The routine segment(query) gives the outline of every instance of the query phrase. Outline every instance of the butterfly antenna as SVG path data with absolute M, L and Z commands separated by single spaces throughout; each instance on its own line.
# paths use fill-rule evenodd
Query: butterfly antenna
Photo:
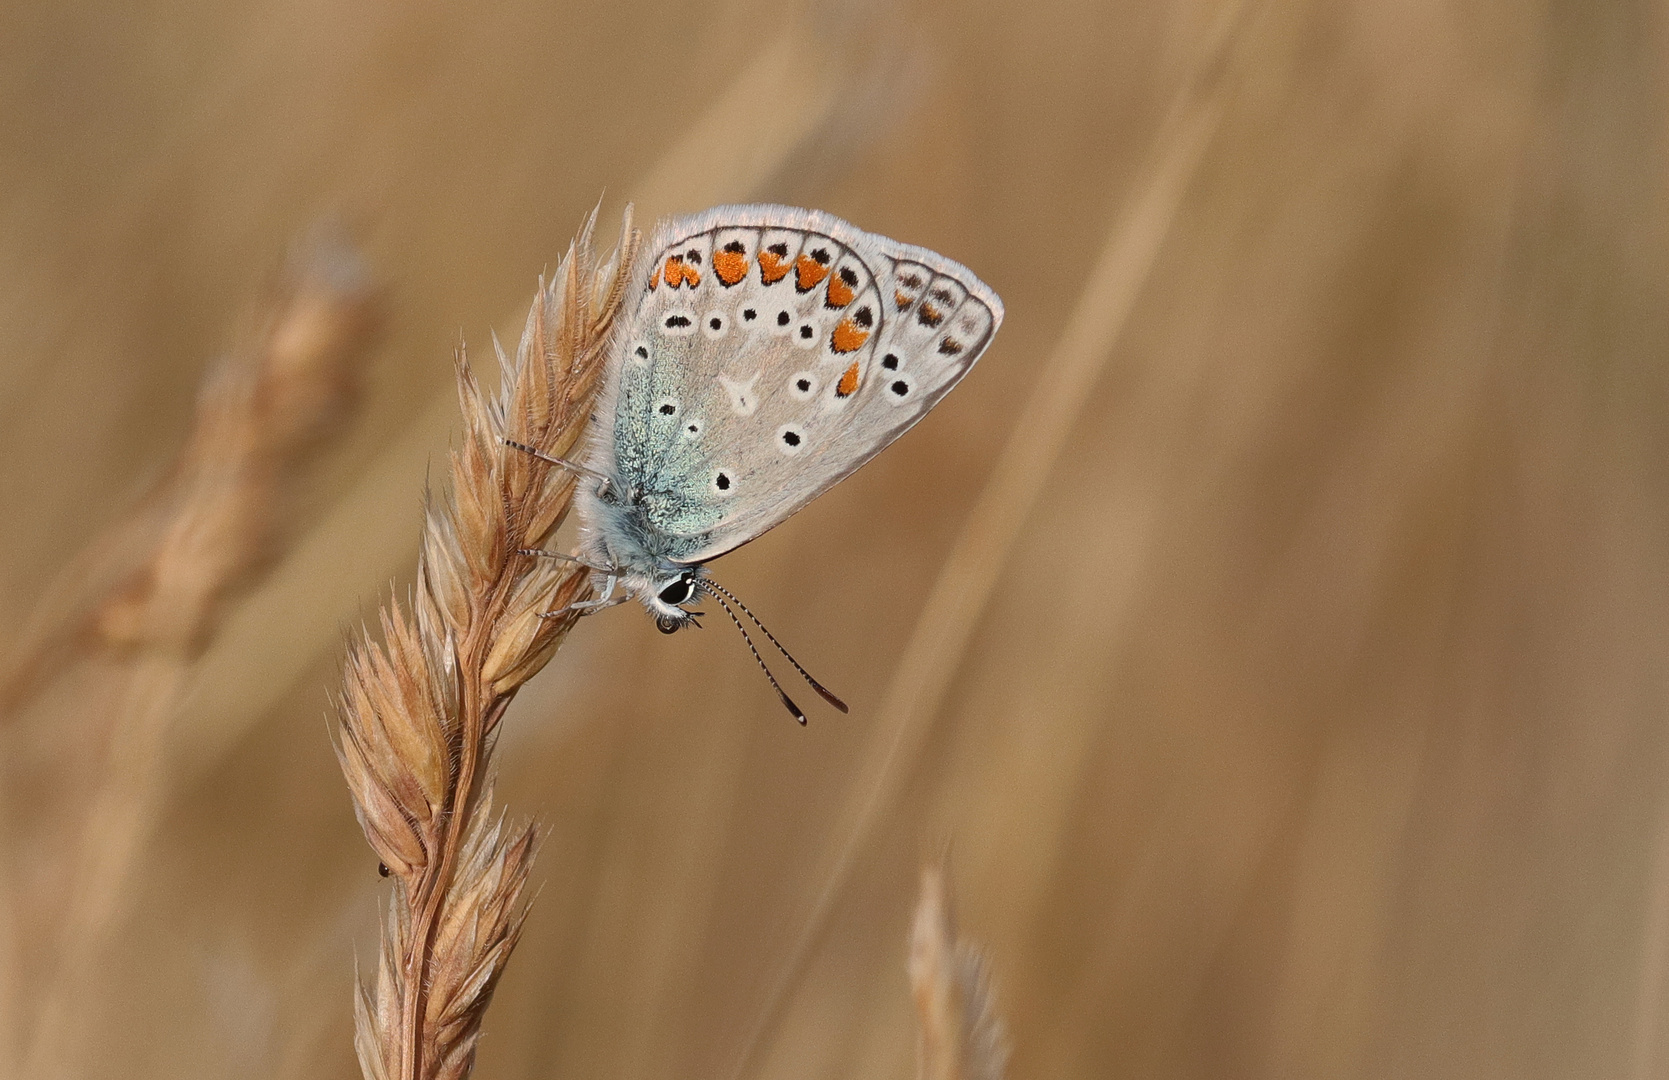
M 721 592 L 754 623 L 814 690 L 826 701 L 844 714 L 849 712 L 848 706 L 837 696 L 823 686 L 807 672 L 759 619 L 731 592 L 711 579 L 704 579 L 700 584 L 716 594 Z
M 802 726 L 807 725 L 807 717 L 782 688 L 763 660 L 743 624 L 723 598 L 715 593 L 714 597 L 735 624 L 755 659 L 778 694 L 781 701 Z

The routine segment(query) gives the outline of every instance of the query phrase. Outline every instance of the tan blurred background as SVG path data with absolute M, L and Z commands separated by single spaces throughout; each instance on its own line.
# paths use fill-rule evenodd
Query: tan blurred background
M 1639 1 L 1353 0 L 713 3 L 69 3 L 10 7 L 0 25 L 0 647 L 45 658 L 0 733 L 0 1073 L 28 1076 L 350 1078 L 352 958 L 372 956 L 382 880 L 355 823 L 327 733 L 344 632 L 413 575 L 423 487 L 452 431 L 451 350 L 513 339 L 536 282 L 601 196 L 605 237 L 628 199 L 644 218 L 741 198 L 803 202 L 964 261 L 1002 293 L 1009 317 L 981 366 L 929 419 L 861 473 L 715 569 L 853 709 L 794 725 L 724 625 L 666 639 L 634 608 L 588 618 L 513 709 L 501 750 L 501 799 L 546 824 L 537 906 L 486 1023 L 478 1076 L 626 1080 L 909 1077 L 914 1041 L 903 957 L 918 862 L 949 843 L 964 931 L 990 946 L 1020 1077 L 1669 1077 L 1669 530 L 1667 7 Z M 123 527 L 187 442 L 198 386 L 323 222 L 354 236 L 381 300 L 353 421 L 293 479 L 277 538 L 201 642 L 157 655 L 53 637 L 138 542 Z

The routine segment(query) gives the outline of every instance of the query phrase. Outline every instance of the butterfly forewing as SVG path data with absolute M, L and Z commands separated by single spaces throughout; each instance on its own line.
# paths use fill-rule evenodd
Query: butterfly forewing
M 964 267 L 930 252 L 862 232 L 828 215 L 780 207 L 723 207 L 661 226 L 624 347 L 607 445 L 619 478 L 639 494 L 650 524 L 664 536 L 666 556 L 683 563 L 705 562 L 762 534 L 849 474 L 916 422 L 972 367 L 1002 320 L 1001 301 Z

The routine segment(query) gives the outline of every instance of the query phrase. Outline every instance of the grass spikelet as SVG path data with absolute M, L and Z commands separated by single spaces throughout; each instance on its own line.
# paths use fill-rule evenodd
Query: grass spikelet
M 1009 1051 L 1004 1028 L 996 1009 L 987 964 L 978 948 L 958 939 L 943 865 L 929 865 L 922 869 L 919 900 L 910 938 L 909 973 L 919 1025 L 918 1080 L 1003 1080 Z
M 570 454 L 585 428 L 638 241 L 627 214 L 617 252 L 605 261 L 593 256 L 589 221 L 548 284 L 542 281 L 513 360 L 499 353 L 504 382 L 497 396 L 486 395 L 460 354 L 457 384 L 465 431 L 451 456 L 449 489 L 428 505 L 416 587 L 408 604 L 390 601 L 382 611 L 380 642 L 365 634 L 349 648 L 337 749 L 365 836 L 394 880 L 375 980 L 359 986 L 355 1009 L 357 1051 L 367 1080 L 428 1080 L 469 1075 L 484 1012 L 520 932 L 525 912 L 524 892 L 534 855 L 535 829 L 493 813 L 489 776 L 495 729 L 515 691 L 549 660 L 576 616 L 539 617 L 589 594 L 587 571 L 572 564 L 520 554 L 518 549 L 546 546 L 567 515 L 574 476 L 506 444 L 507 439 L 558 457 Z
M 383 323 L 381 291 L 347 239 L 324 227 L 299 244 L 223 357 L 211 366 L 199 391 L 191 431 L 164 478 L 133 508 L 75 558 L 42 600 L 38 617 L 0 677 L 0 724 L 27 726 L 27 709 L 49 685 L 66 686 L 86 726 L 79 744 L 91 752 L 63 754 L 53 780 L 81 798 L 66 810 L 78 820 L 72 842 L 51 845 L 63 886 L 46 894 L 32 915 L 55 941 L 50 971 L 34 989 L 37 1010 L 24 1054 L 23 1075 L 60 1075 L 79 1040 L 76 1017 L 104 950 L 131 897 L 129 882 L 167 797 L 166 746 L 181 702 L 190 692 L 199 656 L 211 644 L 228 614 L 295 542 L 297 514 L 320 456 L 350 425 L 360 400 L 363 376 Z M 75 680 L 90 659 L 110 661 L 110 679 Z
M 126 656 L 156 655 L 189 661 L 204 651 L 235 599 L 253 587 L 293 541 L 294 510 L 314 463 L 350 425 L 362 396 L 363 374 L 384 322 L 382 297 L 357 251 L 337 233 L 323 226 L 301 244 L 226 354 L 208 370 L 200 387 L 190 435 L 160 482 L 69 565 L 43 598 L 39 612 L 0 673 L 0 718 L 11 719 L 48 683 L 85 654 L 106 651 Z
M 196 422 L 161 501 L 175 508 L 145 564 L 95 611 L 95 634 L 107 645 L 198 652 L 207 641 L 231 593 L 248 584 L 278 553 L 278 539 L 292 499 L 286 488 L 299 467 L 343 427 L 360 396 L 362 356 L 380 321 L 380 299 L 369 286 L 357 256 L 340 241 L 326 238 L 310 246 L 302 273 L 292 276 L 287 292 L 254 336 L 253 356 L 235 353 L 210 374 L 199 396 Z

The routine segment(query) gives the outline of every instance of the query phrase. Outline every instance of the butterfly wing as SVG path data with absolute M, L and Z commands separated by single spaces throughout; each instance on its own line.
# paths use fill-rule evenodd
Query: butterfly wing
M 926 414 L 973 366 L 1000 324 L 1004 310 L 998 297 L 964 267 L 935 253 L 863 232 L 830 215 L 782 206 L 722 207 L 662 224 L 648 250 L 654 252 L 617 364 L 602 464 L 637 494 L 668 558 L 686 565 L 710 560 L 763 534 L 861 466 Z

